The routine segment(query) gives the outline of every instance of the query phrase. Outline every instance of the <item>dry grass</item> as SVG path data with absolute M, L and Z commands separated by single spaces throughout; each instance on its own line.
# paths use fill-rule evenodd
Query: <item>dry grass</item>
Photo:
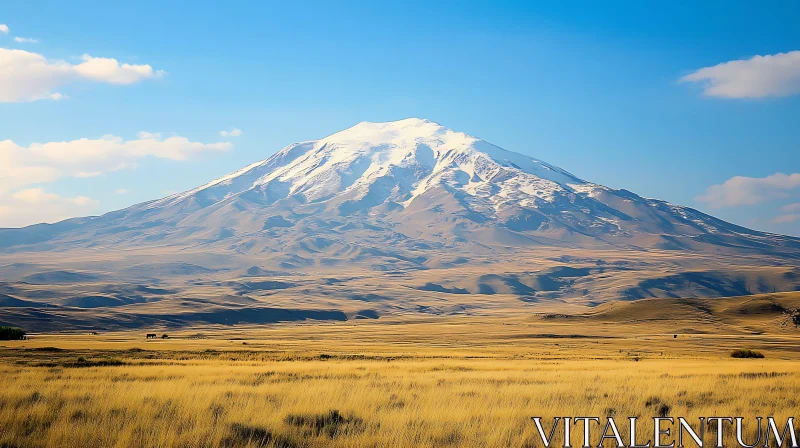
M 96 336 L 41 335 L 0 348 L 0 446 L 132 446 L 137 447 L 288 446 L 541 446 L 530 416 L 574 416 L 650 417 L 665 413 L 687 417 L 727 415 L 788 417 L 798 406 L 800 379 L 796 336 L 787 333 L 749 337 L 718 335 L 635 334 L 620 338 L 601 328 L 582 338 L 586 326 L 559 324 L 454 319 L 443 321 L 279 326 L 255 329 L 203 329 L 206 339 L 188 339 L 199 330 L 176 332 L 171 340 L 144 342 L 143 334 L 119 333 Z M 766 359 L 730 359 L 730 352 L 743 344 L 764 351 Z M 642 429 L 650 432 L 646 419 Z M 635 332 L 633 327 L 618 332 Z

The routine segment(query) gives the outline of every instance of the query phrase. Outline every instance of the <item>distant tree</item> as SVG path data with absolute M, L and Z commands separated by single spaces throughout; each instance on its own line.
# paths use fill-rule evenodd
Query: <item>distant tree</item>
M 782 321 L 781 327 L 785 327 L 791 322 L 796 328 L 800 327 L 800 309 L 794 308 L 784 309 L 783 313 L 788 317 Z
M 19 328 L 4 326 L 0 326 L 0 340 L 21 340 L 26 339 L 26 332 Z
M 731 352 L 731 358 L 764 358 L 763 353 L 757 351 L 746 349 L 738 349 Z

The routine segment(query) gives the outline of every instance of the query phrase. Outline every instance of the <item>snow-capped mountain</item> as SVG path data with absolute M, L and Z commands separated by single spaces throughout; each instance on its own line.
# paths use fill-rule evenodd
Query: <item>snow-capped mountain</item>
M 603 248 L 645 248 L 755 253 L 767 250 L 770 254 L 795 253 L 800 247 L 797 239 L 758 232 L 727 223 L 692 209 L 587 182 L 562 169 L 530 157 L 511 152 L 464 133 L 453 131 L 431 121 L 413 118 L 387 123 L 363 122 L 322 139 L 291 144 L 265 160 L 191 190 L 99 217 L 68 221 L 48 227 L 36 226 L 0 234 L 0 243 L 6 246 L 26 243 L 133 247 L 154 246 L 206 247 L 215 250 L 254 254 L 279 253 L 284 265 L 316 264 L 314 253 L 347 260 L 365 259 L 374 254 L 387 254 L 413 263 L 426 259 L 426 248 L 450 248 L 454 250 L 505 250 L 532 245 Z

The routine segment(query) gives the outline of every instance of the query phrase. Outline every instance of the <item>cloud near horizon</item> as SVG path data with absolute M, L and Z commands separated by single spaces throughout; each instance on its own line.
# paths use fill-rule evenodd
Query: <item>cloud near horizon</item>
M 716 208 L 730 207 L 741 205 L 751 205 L 768 201 L 790 197 L 793 190 L 800 188 L 800 173 L 785 174 L 780 172 L 761 178 L 736 176 L 729 179 L 722 184 L 710 186 L 703 195 L 699 196 L 695 199 Z
M 780 215 L 774 218 L 771 222 L 775 224 L 785 224 L 794 222 L 800 220 L 800 214 L 783 214 L 785 215 Z
M 28 146 L 21 146 L 10 140 L 0 141 L 0 227 L 27 225 L 42 222 L 55 222 L 69 217 L 85 215 L 93 211 L 99 202 L 86 196 L 66 198 L 47 192 L 44 188 L 33 185 L 49 183 L 65 177 L 92 177 L 122 169 L 135 167 L 138 159 L 149 157 L 182 161 L 198 154 L 231 150 L 233 145 L 229 142 L 204 143 L 191 141 L 185 137 L 177 136 L 162 137 L 159 133 L 140 132 L 135 140 L 127 140 L 110 134 L 97 139 L 84 138 L 63 142 L 34 143 Z M 129 190 L 117 190 L 116 194 L 124 194 Z
M 22 190 L 8 195 L 0 195 L 0 227 L 19 227 L 36 223 L 51 223 L 79 215 L 87 215 L 93 212 L 100 202 L 84 196 L 79 196 L 72 198 L 65 198 L 52 193 L 48 193 L 43 187 Z
M 781 97 L 800 94 L 800 51 L 785 52 L 772 55 L 756 55 L 749 59 L 735 60 L 718 64 L 714 66 L 702 68 L 681 78 L 680 82 L 698 83 L 702 85 L 706 96 L 725 98 L 750 98 Z
M 0 48 L 0 102 L 27 102 L 47 99 L 56 100 L 63 99 L 64 95 L 56 91 L 59 87 L 76 82 L 93 82 L 117 85 L 130 85 L 146 79 L 160 78 L 166 73 L 161 70 L 155 70 L 149 65 L 120 64 L 116 59 L 110 58 L 94 57 L 84 54 L 81 59 L 82 63 L 72 64 L 62 60 L 50 60 L 39 54 L 23 50 Z
M 133 166 L 137 159 L 148 156 L 179 161 L 200 153 L 230 150 L 233 145 L 229 142 L 204 143 L 191 141 L 185 137 L 177 136 L 162 137 L 159 133 L 140 132 L 135 140 L 125 140 L 120 137 L 109 135 L 96 139 L 83 138 L 65 142 L 34 143 L 26 147 L 18 145 L 10 140 L 0 141 L 0 192 L 7 191 L 33 184 L 51 182 L 63 177 L 90 177 Z
M 792 203 L 782 206 L 780 210 L 785 213 L 776 217 L 771 222 L 777 224 L 782 224 L 791 223 L 796 221 L 800 221 L 800 202 Z
M 796 203 L 794 203 L 785 205 L 781 207 L 781 210 L 785 212 L 800 212 L 800 202 Z

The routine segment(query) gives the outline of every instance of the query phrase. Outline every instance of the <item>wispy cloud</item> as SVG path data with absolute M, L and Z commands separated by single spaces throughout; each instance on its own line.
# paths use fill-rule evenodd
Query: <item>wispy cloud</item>
M 32 224 L 45 222 L 52 223 L 74 216 L 86 215 L 92 213 L 99 203 L 95 200 L 84 196 L 80 196 L 72 198 L 66 198 L 46 191 L 42 188 L 30 188 L 7 195 L 0 195 L 0 227 L 19 227 Z
M 680 82 L 694 82 L 699 83 L 704 87 L 704 95 L 725 98 L 748 98 L 779 97 L 788 96 L 800 93 L 800 51 L 791 51 L 786 53 L 778 53 L 773 55 L 755 56 L 749 59 L 736 60 L 722 63 L 714 66 L 702 68 L 681 78 Z
M 782 211 L 787 212 L 800 212 L 800 202 L 796 203 L 795 203 L 784 205 L 781 209 Z
M 116 194 L 121 195 L 127 194 L 131 191 L 128 189 L 119 189 L 115 190 L 115 192 Z
M 786 214 L 778 216 L 772 220 L 773 223 L 778 224 L 782 224 L 791 223 L 800 220 L 800 214 Z
M 127 140 L 110 134 L 97 139 L 84 138 L 63 142 L 34 143 L 26 147 L 18 145 L 10 140 L 0 141 L 0 194 L 29 185 L 51 182 L 63 177 L 90 177 L 113 171 L 135 166 L 137 160 L 144 157 L 152 157 L 175 160 L 184 160 L 201 153 L 226 151 L 232 148 L 232 144 L 228 142 L 204 143 L 191 141 L 185 137 L 177 136 L 163 137 L 159 134 L 142 132 L 137 139 Z
M 0 102 L 22 102 L 49 99 L 54 100 L 63 99 L 64 95 L 54 90 L 64 85 L 77 82 L 94 82 L 119 85 L 127 85 L 163 76 L 164 72 L 160 70 L 155 70 L 149 65 L 120 64 L 116 59 L 95 57 L 84 55 L 81 63 L 73 64 L 60 60 L 50 60 L 39 54 L 21 50 L 0 48 Z
M 772 222 L 776 224 L 782 224 L 791 223 L 796 221 L 800 221 L 800 202 L 792 203 L 782 206 L 780 210 L 785 213 L 773 218 Z
M 20 43 L 38 43 L 38 39 L 21 37 L 17 36 L 18 37 L 14 37 L 14 41 Z
M 704 195 L 697 197 L 696 200 L 707 203 L 713 207 L 728 207 L 740 205 L 750 205 L 777 199 L 789 197 L 793 190 L 800 188 L 800 173 L 787 174 L 781 173 L 776 173 L 769 176 L 758 178 L 740 176 L 732 177 L 722 184 L 710 186 Z
M 0 24 L 0 33 L 7 34 L 9 31 L 9 27 L 5 24 Z
M 242 135 L 242 130 L 237 128 L 235 128 L 227 132 L 226 130 L 220 131 L 220 135 L 222 136 L 229 137 L 237 137 Z

